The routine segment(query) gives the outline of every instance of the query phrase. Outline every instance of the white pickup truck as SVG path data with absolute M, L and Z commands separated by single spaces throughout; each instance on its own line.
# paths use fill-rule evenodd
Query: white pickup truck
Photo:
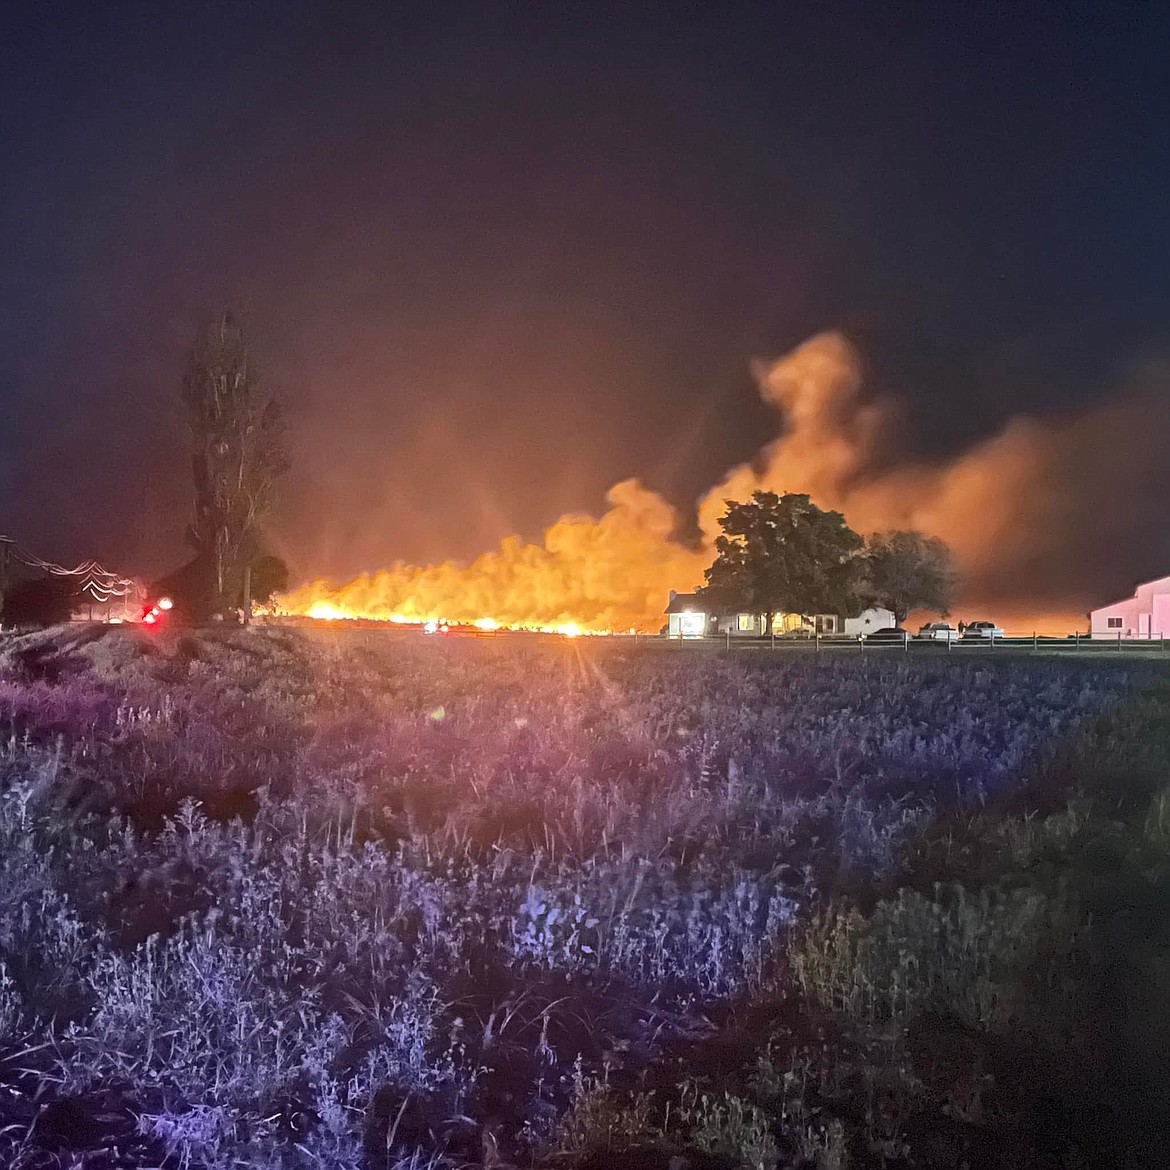
M 1003 638 L 1005 634 L 1004 630 L 990 621 L 975 621 L 966 625 L 962 635 L 964 640 L 988 639 Z

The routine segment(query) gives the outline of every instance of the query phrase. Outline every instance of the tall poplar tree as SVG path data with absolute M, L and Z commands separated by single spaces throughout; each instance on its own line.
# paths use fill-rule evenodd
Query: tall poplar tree
M 260 550 L 259 535 L 275 501 L 277 480 L 289 467 L 284 441 L 284 427 L 278 401 L 259 392 L 257 373 L 247 346 L 241 324 L 226 310 L 199 330 L 184 380 L 182 396 L 188 415 L 194 486 L 194 508 L 187 539 L 210 566 L 215 612 L 224 613 L 242 603 L 246 615 L 249 607 L 248 570 Z

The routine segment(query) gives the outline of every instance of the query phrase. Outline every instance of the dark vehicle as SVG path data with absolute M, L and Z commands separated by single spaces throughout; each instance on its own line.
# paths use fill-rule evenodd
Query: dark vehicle
M 863 638 L 866 643 L 885 643 L 903 645 L 907 642 L 910 636 L 906 629 L 899 627 L 885 627 L 874 631 Z

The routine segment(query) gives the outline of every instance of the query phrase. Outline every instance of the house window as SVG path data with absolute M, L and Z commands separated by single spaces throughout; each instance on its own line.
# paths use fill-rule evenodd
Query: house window
M 1107 629 L 1117 629 L 1119 630 L 1123 628 L 1123 617 L 1107 617 Z
M 755 630 L 755 619 L 754 615 L 748 614 L 738 614 L 738 630 L 741 632 L 749 632 Z

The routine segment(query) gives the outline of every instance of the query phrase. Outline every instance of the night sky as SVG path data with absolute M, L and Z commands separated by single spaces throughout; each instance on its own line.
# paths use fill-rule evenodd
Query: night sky
M 267 385 L 285 398 L 296 462 L 274 531 L 296 574 L 346 574 L 391 561 L 473 556 L 513 530 L 531 538 L 566 509 L 599 510 L 608 485 L 633 474 L 683 508 L 777 431 L 753 387 L 749 360 L 778 355 L 818 329 L 841 328 L 859 345 L 873 390 L 902 400 L 905 453 L 943 458 L 996 431 L 1011 414 L 1066 415 L 1105 401 L 1170 351 L 1170 19 L 1164 4 L 352 5 L 283 1 L 245 4 L 28 4 L 4 12 L 0 56 L 0 529 L 40 554 L 68 561 L 95 554 L 121 570 L 152 572 L 177 563 L 190 495 L 178 392 L 186 350 L 202 315 L 227 302 L 243 312 Z M 1109 506 L 1146 514 L 1167 548 L 1165 512 L 1135 475 Z M 1118 584 L 1154 567 L 1132 557 L 1114 569 Z M 1167 415 L 1153 412 L 1141 426 L 1168 435 Z

